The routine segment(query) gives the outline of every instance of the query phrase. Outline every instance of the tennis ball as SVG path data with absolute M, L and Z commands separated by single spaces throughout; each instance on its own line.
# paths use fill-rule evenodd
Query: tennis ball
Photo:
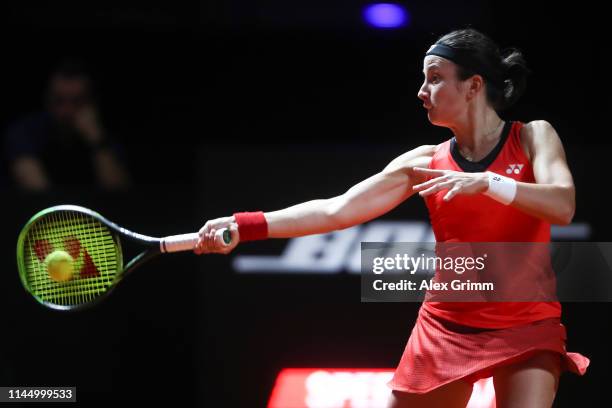
M 74 272 L 73 258 L 67 252 L 60 250 L 56 250 L 48 255 L 43 262 L 46 264 L 50 278 L 58 282 L 64 282 L 70 280 Z

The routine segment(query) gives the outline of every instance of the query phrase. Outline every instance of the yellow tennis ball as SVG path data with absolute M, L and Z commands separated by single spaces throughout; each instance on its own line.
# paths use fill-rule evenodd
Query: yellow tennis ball
M 56 250 L 48 255 L 43 262 L 46 264 L 50 278 L 58 282 L 64 282 L 70 280 L 74 272 L 74 260 L 66 251 Z

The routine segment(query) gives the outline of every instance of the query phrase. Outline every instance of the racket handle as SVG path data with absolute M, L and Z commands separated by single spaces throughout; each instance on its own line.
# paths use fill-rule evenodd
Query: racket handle
M 190 233 L 188 234 L 184 234 L 164 237 L 160 241 L 160 249 L 162 253 L 178 252 L 185 251 L 190 251 L 194 250 L 199 239 L 199 233 Z M 227 245 L 231 244 L 232 237 L 229 228 L 225 228 L 225 229 L 217 231 L 215 235 L 218 236 L 222 235 L 223 242 Z

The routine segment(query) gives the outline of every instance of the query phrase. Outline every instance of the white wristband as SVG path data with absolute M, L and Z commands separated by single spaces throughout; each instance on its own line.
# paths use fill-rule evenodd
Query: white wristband
M 488 190 L 484 192 L 484 194 L 506 205 L 510 204 L 515 199 L 517 187 L 515 180 L 489 171 L 487 171 L 489 186 Z

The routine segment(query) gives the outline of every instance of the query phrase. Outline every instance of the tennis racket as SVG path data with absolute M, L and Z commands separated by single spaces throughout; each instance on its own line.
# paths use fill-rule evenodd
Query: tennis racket
M 199 237 L 197 233 L 193 233 L 156 238 L 130 231 L 110 221 L 92 210 L 74 205 L 59 205 L 40 211 L 29 220 L 19 235 L 17 246 L 17 263 L 21 281 L 26 290 L 41 304 L 56 310 L 69 310 L 82 309 L 97 303 L 106 297 L 123 278 L 142 264 L 163 253 L 167 253 L 194 250 Z M 133 242 L 140 252 L 124 265 L 124 253 L 122 247 L 122 239 Z M 231 242 L 231 235 L 229 229 L 224 229 L 217 232 L 216 239 L 228 246 Z

